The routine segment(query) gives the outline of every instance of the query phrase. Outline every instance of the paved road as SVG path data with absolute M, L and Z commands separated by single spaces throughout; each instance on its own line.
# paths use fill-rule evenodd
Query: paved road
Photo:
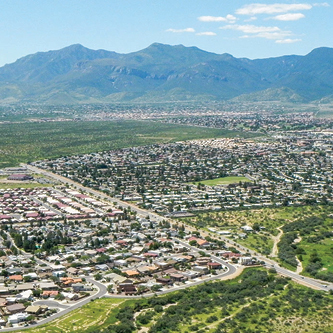
M 5 332 L 19 330 L 27 329 L 32 327 L 36 327 L 47 323 L 56 319 L 78 308 L 79 308 L 88 303 L 92 300 L 100 298 L 104 296 L 107 292 L 107 291 L 106 287 L 102 284 L 96 281 L 91 278 L 87 277 L 86 280 L 89 282 L 94 284 L 98 290 L 97 293 L 94 294 L 79 301 L 72 305 L 62 309 L 62 310 L 55 314 L 50 317 L 47 318 L 40 321 L 36 324 L 34 325 L 30 325 L 27 327 L 19 327 L 7 328 L 1 329 L 1 332 Z M 59 307 L 58 305 L 55 307 Z
M 65 309 L 71 306 L 68 304 L 63 304 L 57 301 L 49 300 L 39 300 L 41 301 L 36 301 L 32 304 L 35 306 L 48 306 L 50 308 L 56 308 Z
M 129 208 L 133 211 L 135 211 L 139 214 L 143 216 L 148 216 L 152 219 L 159 221 L 157 222 L 166 220 L 166 218 L 160 216 L 160 215 L 138 207 L 133 204 L 125 202 L 121 200 L 107 195 L 102 192 L 86 187 L 70 179 L 53 173 L 39 168 L 34 166 L 25 164 L 20 164 L 35 173 L 41 174 L 48 177 L 52 178 L 58 181 L 72 186 L 79 190 L 82 190 L 95 196 L 100 197 L 112 203 L 115 202 L 120 206 L 124 208 Z
M 333 284 L 327 282 L 305 277 L 288 270 L 280 267 L 276 262 L 268 258 L 257 252 L 247 248 L 235 242 L 224 237 L 217 237 L 211 236 L 212 238 L 221 239 L 243 251 L 246 251 L 257 258 L 265 263 L 269 268 L 273 265 L 277 272 L 283 275 L 291 278 L 300 283 L 305 284 L 309 287 L 316 289 L 327 290 L 333 289 Z M 36 173 L 42 174 L 49 177 L 53 178 L 61 182 L 73 185 L 73 186 L 83 190 L 94 195 L 100 196 L 105 199 L 112 202 L 117 202 L 118 205 L 124 207 L 130 207 L 134 211 L 141 215 L 145 216 L 149 215 L 152 220 L 159 221 L 166 220 L 165 218 L 158 215 L 149 211 L 139 208 L 132 204 L 126 203 L 118 199 L 110 197 L 98 191 L 87 188 L 69 179 L 30 165 L 21 164 L 30 170 Z M 196 229 L 190 226 L 186 226 L 186 229 L 190 230 L 194 230 Z M 209 233 L 203 233 L 207 235 Z

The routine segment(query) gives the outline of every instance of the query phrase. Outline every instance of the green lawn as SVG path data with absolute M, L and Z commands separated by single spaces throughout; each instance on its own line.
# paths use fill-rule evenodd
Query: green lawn
M 44 187 L 48 187 L 51 185 L 49 184 L 42 184 L 33 182 L 29 183 L 4 183 L 0 182 L 0 189 L 8 189 L 25 188 L 29 188 Z
M 219 185 L 231 184 L 235 183 L 244 182 L 252 182 L 248 178 L 239 176 L 231 176 L 229 177 L 225 177 L 213 179 L 205 180 L 193 183 L 196 184 L 196 185 L 200 183 L 204 185 L 212 186 Z

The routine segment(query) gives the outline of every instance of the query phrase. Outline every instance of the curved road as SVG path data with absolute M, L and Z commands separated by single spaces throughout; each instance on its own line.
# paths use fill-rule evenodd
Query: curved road
M 107 293 L 107 291 L 106 287 L 102 284 L 88 277 L 87 276 L 86 280 L 91 283 L 92 283 L 98 288 L 98 292 L 97 293 L 83 299 L 70 306 L 67 307 L 55 314 L 38 322 L 37 324 L 30 325 L 26 327 L 19 327 L 5 328 L 0 330 L 2 332 L 6 332 L 19 330 L 28 329 L 32 327 L 36 327 L 45 324 L 58 318 L 78 308 L 79 308 L 88 303 L 92 300 L 99 298 L 103 296 Z M 53 304 L 58 302 L 53 301 L 49 301 Z M 56 307 L 61 307 L 57 303 Z

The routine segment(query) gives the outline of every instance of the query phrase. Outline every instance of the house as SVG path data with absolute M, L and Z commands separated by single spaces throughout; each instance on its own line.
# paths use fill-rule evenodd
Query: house
M 23 276 L 21 275 L 12 275 L 7 278 L 12 281 L 19 282 L 23 281 Z
M 172 273 L 170 274 L 169 275 L 171 280 L 174 281 L 178 282 L 182 282 L 188 279 L 183 275 L 178 273 Z
M 18 304 L 8 305 L 6 308 L 9 314 L 13 314 L 21 312 L 25 310 L 25 306 L 22 304 L 20 303 L 16 303 Z
M 118 284 L 123 282 L 127 280 L 128 279 L 123 276 L 119 275 L 115 273 L 112 273 L 105 275 L 105 278 L 111 278 L 109 279 L 113 281 L 111 282 Z
M 193 279 L 198 277 L 201 276 L 201 273 L 199 272 L 189 270 L 187 271 L 182 273 L 183 275 L 189 279 Z
M 156 282 L 161 283 L 163 285 L 172 285 L 172 281 L 171 278 L 167 278 L 159 277 L 160 278 L 156 278 Z
M 32 290 L 26 290 L 22 292 L 21 293 L 16 295 L 16 301 L 23 301 L 32 300 L 33 293 Z
M 210 245 L 210 243 L 208 241 L 200 239 L 198 239 L 196 240 L 199 247 L 206 247 Z
M 40 295 L 44 298 L 49 298 L 47 297 L 54 298 L 59 294 L 59 291 L 51 290 L 46 290 Z
M 132 280 L 126 279 L 128 280 L 126 280 L 118 285 L 117 289 L 119 293 L 124 292 L 126 296 L 127 295 L 132 295 L 136 293 L 137 291 L 136 287 L 134 285 Z
M 27 313 L 15 313 L 17 314 L 10 315 L 8 318 L 8 323 L 12 324 L 16 324 L 26 320 L 29 316 L 29 314 Z
M 62 277 L 66 275 L 66 272 L 61 270 L 62 271 L 56 271 L 52 272 L 52 276 L 56 277 L 60 278 L 58 277 Z
M 241 229 L 246 232 L 252 232 L 253 230 L 253 228 L 249 226 L 245 225 L 246 226 L 242 226 Z
M 139 276 L 140 274 L 138 271 L 134 270 L 125 270 L 127 271 L 122 272 L 126 274 L 126 276 L 130 277 Z
M 62 284 L 66 287 L 72 286 L 74 284 L 83 282 L 82 281 L 82 279 L 80 278 L 73 279 L 73 278 L 68 277 L 65 277 L 61 278 L 61 280 Z
M 85 287 L 85 285 L 81 283 L 74 283 L 76 284 L 72 284 L 72 287 L 74 292 L 78 292 L 86 290 Z
M 222 264 L 220 263 L 215 262 L 211 262 L 207 264 L 209 270 L 213 270 L 220 269 L 222 268 Z
M 42 307 L 40 306 L 29 306 L 24 310 L 28 313 L 34 315 L 39 315 L 42 311 Z
M 33 290 L 35 285 L 32 283 L 21 283 L 23 284 L 18 284 L 15 286 L 15 290 L 20 291 L 24 291 Z
M 79 269 L 73 267 L 69 267 L 67 270 L 67 272 L 71 275 L 78 275 L 79 271 Z
M 195 266 L 191 269 L 194 269 L 192 270 L 198 272 L 202 274 L 207 274 L 209 271 L 207 267 L 208 266 Z
M 245 265 L 252 265 L 253 263 L 252 257 L 240 257 L 239 260 L 240 260 L 240 264 Z
M 32 280 L 36 280 L 40 278 L 39 277 L 36 273 L 31 272 L 26 274 L 25 275 L 24 273 L 23 278 L 27 278 Z
M 92 257 L 96 256 L 97 252 L 96 250 L 88 250 L 84 253 L 87 255 L 91 257 Z
M 69 301 L 77 300 L 79 296 L 77 294 L 64 292 L 62 293 L 66 300 L 71 300 Z
M 128 264 L 126 260 L 122 259 L 118 259 L 120 260 L 116 260 L 115 259 L 114 264 L 116 267 L 119 266 L 117 267 L 122 266 L 127 266 L 127 264 Z
M 39 288 L 43 290 L 43 291 L 46 290 L 46 291 L 53 290 L 57 290 L 59 287 L 53 282 L 40 282 L 39 284 Z
M 97 270 L 106 271 L 110 269 L 108 265 L 104 264 L 99 264 L 95 266 L 96 271 Z

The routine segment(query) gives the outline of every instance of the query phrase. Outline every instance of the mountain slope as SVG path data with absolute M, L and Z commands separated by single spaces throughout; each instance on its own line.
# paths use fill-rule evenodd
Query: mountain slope
M 317 100 L 333 94 L 333 48 L 317 48 L 305 56 L 286 56 L 274 58 L 251 60 L 242 58 L 238 59 L 228 54 L 217 54 L 204 51 L 195 47 L 173 46 L 155 43 L 142 50 L 127 54 L 123 54 L 102 50 L 91 50 L 77 44 L 56 51 L 42 52 L 27 56 L 0 68 L 0 102 L 18 102 L 27 101 L 53 103 L 60 103 L 141 101 L 208 100 L 225 100 L 246 94 L 251 94 L 240 98 L 259 100 L 272 100 L 280 98 L 295 102 L 306 100 Z

